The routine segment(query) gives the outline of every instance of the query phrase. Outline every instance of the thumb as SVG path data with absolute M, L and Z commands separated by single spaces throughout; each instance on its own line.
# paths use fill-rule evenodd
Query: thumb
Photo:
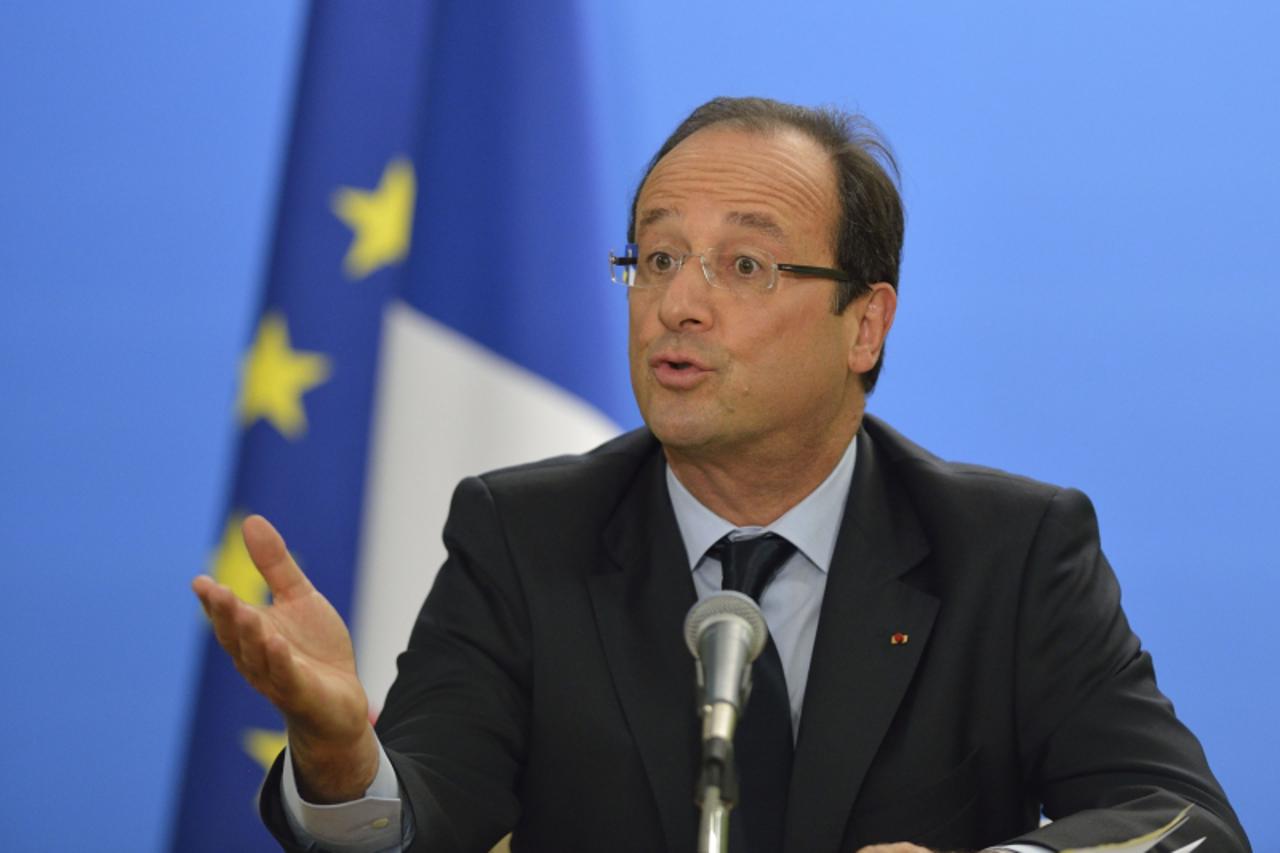
M 311 593 L 315 589 L 288 552 L 284 539 L 274 527 L 261 515 L 251 515 L 243 522 L 241 530 L 244 542 L 250 557 L 267 584 L 273 597 L 278 600 L 287 600 Z

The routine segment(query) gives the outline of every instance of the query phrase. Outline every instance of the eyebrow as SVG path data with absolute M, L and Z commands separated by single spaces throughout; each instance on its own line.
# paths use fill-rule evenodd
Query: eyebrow
M 676 212 L 667 208 L 653 208 L 644 212 L 638 219 L 636 224 L 637 228 L 642 228 L 653 225 L 664 219 L 675 216 Z
M 785 240 L 786 234 L 780 225 L 771 217 L 766 214 L 749 212 L 734 212 L 729 213 L 724 217 L 727 223 L 759 231 L 778 240 Z M 637 228 L 644 228 L 655 224 L 665 219 L 679 216 L 677 211 L 667 208 L 654 208 L 643 212 L 637 223 Z
M 731 212 L 725 216 L 728 223 L 745 227 L 759 231 L 780 241 L 785 240 L 786 234 L 780 225 L 771 217 L 766 214 L 747 212 Z

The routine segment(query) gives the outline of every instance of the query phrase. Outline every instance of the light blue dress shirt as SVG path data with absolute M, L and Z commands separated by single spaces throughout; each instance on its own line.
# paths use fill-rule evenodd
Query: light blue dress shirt
M 771 524 L 761 527 L 739 527 L 722 518 L 697 500 L 667 466 L 667 487 L 699 600 L 721 589 L 721 565 L 706 553 L 721 537 L 746 538 L 772 531 L 797 547 L 761 595 L 760 606 L 782 662 L 791 707 L 793 738 L 798 732 L 804 694 L 827 578 L 856 465 L 857 441 L 851 442 L 832 472 L 811 493 Z M 362 800 L 322 807 L 306 803 L 298 794 L 291 762 L 287 753 L 282 784 L 288 822 L 300 842 L 338 853 L 387 853 L 398 850 L 413 837 L 412 812 L 401 804 L 399 786 L 389 759 L 382 751 L 378 774 Z M 1007 849 L 1016 853 L 1048 853 L 1044 847 L 1019 845 Z
M 693 575 L 694 586 L 699 600 L 721 589 L 722 570 L 719 561 L 706 553 L 721 537 L 746 538 L 770 532 L 787 539 L 797 549 L 762 592 L 760 606 L 782 662 L 791 708 L 793 737 L 797 736 L 805 688 L 828 574 L 853 475 L 857 446 L 854 440 L 826 479 L 813 491 L 774 522 L 764 527 L 739 527 L 710 511 L 687 490 L 668 466 L 666 473 L 668 491 Z

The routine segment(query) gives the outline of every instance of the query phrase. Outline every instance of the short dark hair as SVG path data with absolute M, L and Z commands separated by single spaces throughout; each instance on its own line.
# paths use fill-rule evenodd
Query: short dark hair
M 886 282 L 897 290 L 905 223 L 903 207 L 897 184 L 900 174 L 891 149 L 877 129 L 863 116 L 828 107 L 812 108 L 761 98 L 735 98 L 718 97 L 696 108 L 665 141 L 649 163 L 633 197 L 628 226 L 628 242 L 635 242 L 636 207 L 641 189 L 658 162 L 683 141 L 700 130 L 719 124 L 761 133 L 793 128 L 808 136 L 830 154 L 838 175 L 839 212 L 833 241 L 837 266 L 851 278 L 850 283 L 837 283 L 833 310 L 839 315 L 874 282 Z M 883 361 L 883 349 L 879 362 L 861 378 L 867 394 L 874 388 Z

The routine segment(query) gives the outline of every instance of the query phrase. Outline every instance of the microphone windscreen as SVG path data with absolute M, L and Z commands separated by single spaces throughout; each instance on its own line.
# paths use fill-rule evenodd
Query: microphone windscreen
M 750 596 L 736 591 L 719 591 L 700 600 L 689 610 L 684 623 L 684 633 L 687 647 L 695 658 L 699 657 L 699 641 L 703 632 L 709 625 L 727 618 L 739 618 L 746 622 L 750 630 L 749 660 L 755 661 L 768 641 L 768 628 L 760 608 Z

